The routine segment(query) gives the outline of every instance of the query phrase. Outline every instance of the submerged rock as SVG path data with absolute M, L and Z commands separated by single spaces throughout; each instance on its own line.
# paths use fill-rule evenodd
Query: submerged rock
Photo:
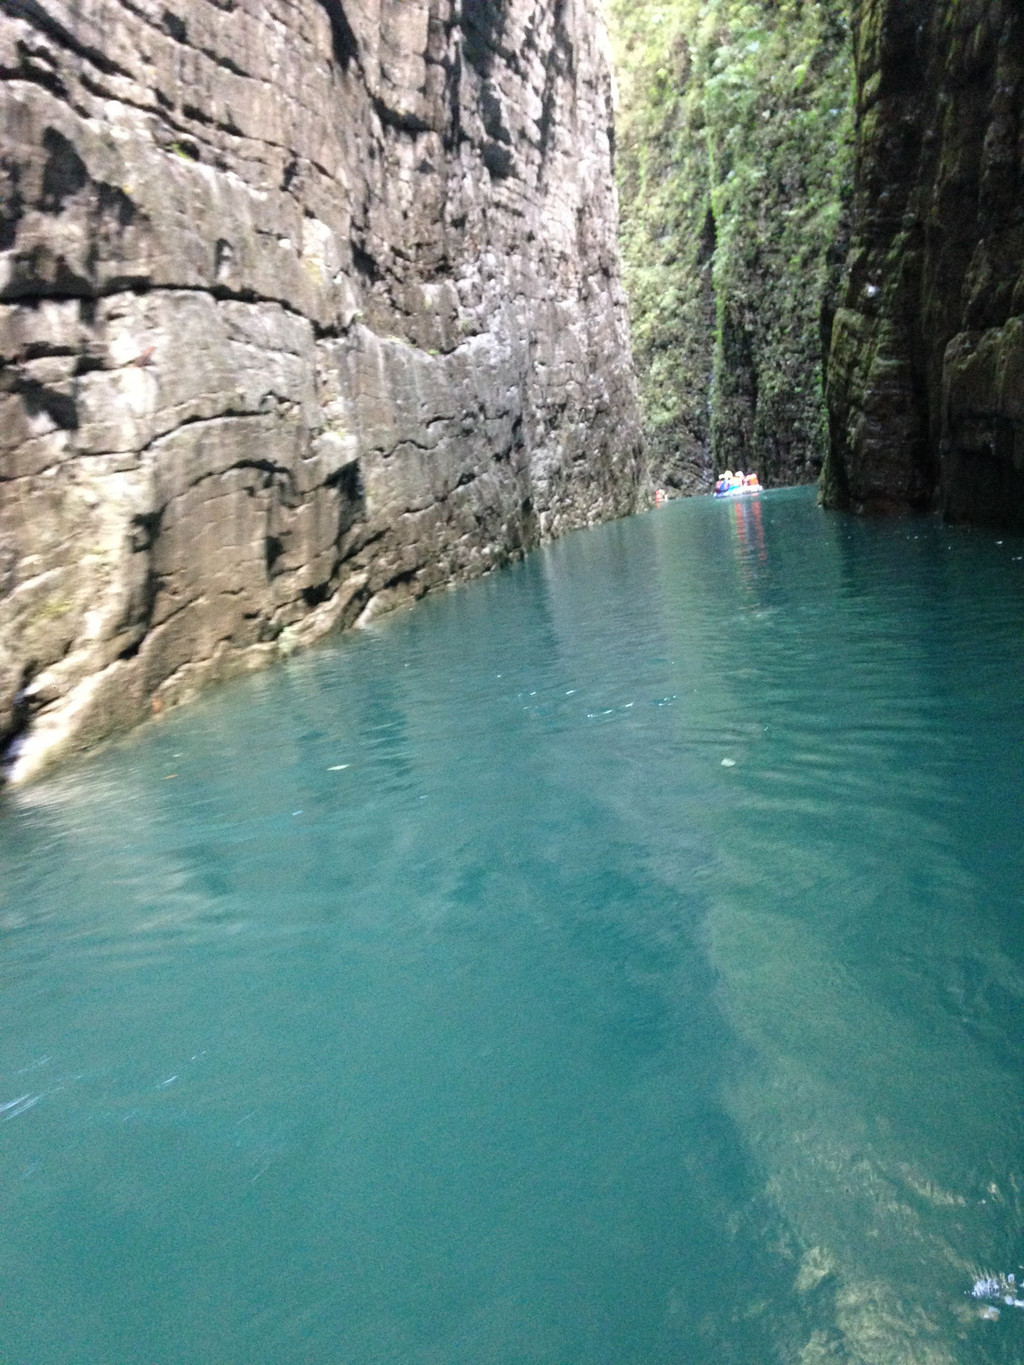
M 255 666 L 315 636 L 509 559 L 542 537 L 635 508 L 643 482 L 615 236 L 610 75 L 597 5 L 520 0 L 309 0 L 169 1 L 165 5 L 9 0 L 0 22 L 0 741 L 17 776 L 28 776 L 62 746 L 87 743 L 184 696 L 199 683 Z

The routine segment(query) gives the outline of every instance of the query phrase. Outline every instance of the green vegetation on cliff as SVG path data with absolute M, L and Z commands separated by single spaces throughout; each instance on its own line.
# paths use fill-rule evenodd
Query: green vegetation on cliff
M 827 440 L 822 388 L 822 329 L 828 329 L 842 261 L 842 210 L 851 170 L 851 62 L 846 0 L 607 0 L 619 78 L 618 157 L 624 267 L 632 314 L 633 339 L 654 474 L 659 482 L 689 493 L 707 489 L 716 467 L 755 468 L 767 484 L 806 482 L 817 478 Z

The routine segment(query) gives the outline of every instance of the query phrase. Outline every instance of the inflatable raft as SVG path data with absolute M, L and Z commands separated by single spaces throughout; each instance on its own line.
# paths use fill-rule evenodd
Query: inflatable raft
M 758 493 L 762 490 L 757 474 L 753 473 L 745 475 L 741 472 L 727 471 L 717 480 L 714 491 L 714 496 L 718 498 L 744 495 Z

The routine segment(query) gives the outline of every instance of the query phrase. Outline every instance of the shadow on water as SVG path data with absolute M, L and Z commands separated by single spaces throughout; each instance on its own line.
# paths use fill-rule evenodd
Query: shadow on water
M 899 534 L 823 516 L 806 494 L 771 494 L 752 504 L 676 506 L 564 540 L 509 571 L 229 688 L 11 802 L 0 835 L 0 923 L 5 951 L 0 1008 L 0 1189 L 7 1215 L 0 1255 L 8 1306 L 0 1352 L 41 1365 L 102 1360 L 455 1365 L 718 1365 L 1016 1362 L 1024 1313 L 982 1323 L 965 1292 L 976 1272 L 1011 1270 L 1019 1249 L 1022 956 L 1015 935 L 1022 859 L 999 809 L 1013 789 L 1013 612 L 1000 551 L 981 538 L 968 544 L 970 571 Z M 990 572 L 1005 588 L 971 648 L 969 592 Z

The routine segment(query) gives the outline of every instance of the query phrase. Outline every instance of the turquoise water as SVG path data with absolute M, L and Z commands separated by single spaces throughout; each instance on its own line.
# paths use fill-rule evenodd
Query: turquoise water
M 1024 1361 L 1024 1312 L 969 1297 L 978 1276 L 1024 1274 L 1024 841 L 1021 837 L 1024 628 L 1024 543 L 917 522 L 862 523 L 821 513 L 809 492 L 775 492 L 741 506 L 698 500 L 569 537 L 516 567 L 215 693 L 49 781 L 5 798 L 0 829 L 0 1354 L 3 1365 L 886 1365 Z

